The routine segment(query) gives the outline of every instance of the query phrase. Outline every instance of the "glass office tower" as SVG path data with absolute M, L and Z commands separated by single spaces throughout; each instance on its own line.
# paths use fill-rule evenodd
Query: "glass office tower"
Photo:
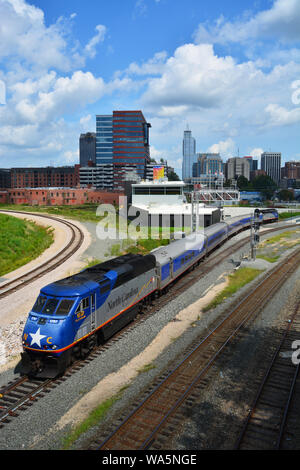
M 183 147 L 183 152 L 182 175 L 182 179 L 184 180 L 193 176 L 193 164 L 196 163 L 196 142 L 194 138 L 193 139 L 192 134 L 190 130 L 186 130 L 185 132 L 184 130 Z
M 83 167 L 87 166 L 90 161 L 94 164 L 96 163 L 96 135 L 97 134 L 88 132 L 88 133 L 80 135 L 79 144 L 79 155 L 80 165 Z
M 137 175 L 143 179 L 145 176 L 145 164 L 150 162 L 149 137 L 149 128 L 151 125 L 147 123 L 141 111 L 113 111 L 113 152 L 114 174 L 115 186 L 122 185 L 123 175 L 124 175 L 123 168 L 128 165 L 135 167 Z
M 146 164 L 150 162 L 149 129 L 151 126 L 145 119 L 141 111 L 113 111 L 113 115 L 96 115 L 96 165 L 113 164 L 114 187 L 122 189 L 124 177 L 126 173 L 126 168 L 130 169 L 130 167 L 135 170 L 138 176 L 143 179 L 145 176 L 145 170 Z
M 113 164 L 113 119 L 112 115 L 97 115 L 96 118 L 96 165 L 105 164 Z

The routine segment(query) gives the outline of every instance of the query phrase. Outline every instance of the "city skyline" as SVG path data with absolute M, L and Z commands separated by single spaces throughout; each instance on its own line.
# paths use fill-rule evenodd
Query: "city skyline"
M 300 158 L 299 134 L 300 114 L 300 4 L 295 0 L 267 0 L 239 2 L 214 0 L 204 8 L 195 0 L 137 0 L 102 2 L 57 1 L 35 0 L 29 3 L 24 0 L 0 0 L 0 12 L 3 24 L 8 26 L 0 31 L 0 83 L 5 85 L 5 100 L 0 96 L 0 167 L 53 166 L 72 165 L 79 162 L 78 138 L 82 133 L 95 132 L 95 115 L 110 115 L 114 109 L 125 110 L 140 109 L 152 126 L 150 138 L 150 156 L 158 161 L 163 157 L 181 177 L 182 157 L 182 135 L 188 124 L 197 143 L 196 153 L 220 153 L 223 159 L 238 156 L 251 155 L 259 160 L 263 152 L 282 152 L 282 163 Z

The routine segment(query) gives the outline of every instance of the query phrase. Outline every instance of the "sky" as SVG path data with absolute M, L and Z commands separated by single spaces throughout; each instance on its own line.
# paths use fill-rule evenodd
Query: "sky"
M 165 159 L 181 176 L 183 132 L 188 126 L 196 140 L 196 152 L 219 152 L 224 160 L 232 156 L 252 155 L 259 160 L 263 151 L 282 152 L 282 161 L 300 160 L 300 0 L 245 0 L 241 2 L 230 0 L 161 0 L 36 0 L 29 2 L 22 0 L 0 0 L 0 167 L 64 165 L 72 165 L 79 162 L 79 133 L 95 132 L 95 114 L 112 114 L 113 110 L 141 110 L 152 126 L 150 130 L 150 152 L 152 159 Z

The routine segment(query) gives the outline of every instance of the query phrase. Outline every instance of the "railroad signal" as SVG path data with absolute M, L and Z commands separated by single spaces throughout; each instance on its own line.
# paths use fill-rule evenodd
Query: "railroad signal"
M 255 260 L 256 258 L 256 248 L 259 243 L 260 239 L 259 233 L 260 223 L 260 211 L 257 207 L 254 211 L 254 215 L 251 219 L 251 233 L 250 237 L 251 253 L 251 258 Z

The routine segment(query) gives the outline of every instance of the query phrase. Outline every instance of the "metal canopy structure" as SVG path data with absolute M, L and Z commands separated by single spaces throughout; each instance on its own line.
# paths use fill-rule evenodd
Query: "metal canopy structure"
M 192 193 L 193 200 L 199 202 L 207 204 L 212 203 L 224 204 L 231 203 L 240 203 L 240 193 L 237 189 L 225 188 L 220 189 L 202 188 Z

